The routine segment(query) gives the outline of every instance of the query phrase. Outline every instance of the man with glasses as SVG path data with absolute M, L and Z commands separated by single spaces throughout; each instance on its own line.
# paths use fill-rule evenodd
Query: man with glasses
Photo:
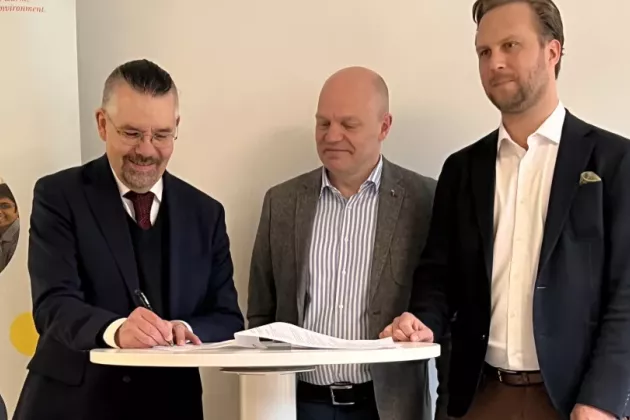
M 105 155 L 80 167 L 68 169 L 40 179 L 35 185 L 31 224 L 29 257 L 34 319 L 40 338 L 15 414 L 15 420 L 152 419 L 202 419 L 202 391 L 198 368 L 177 369 L 102 366 L 89 363 L 89 350 L 100 347 L 137 348 L 228 340 L 244 326 L 233 281 L 233 267 L 222 205 L 165 170 L 174 147 L 179 121 L 177 88 L 167 72 L 147 60 L 127 62 L 113 71 L 105 83 L 102 107 L 95 113 L 99 134 L 106 146 Z
M 3 271 L 14 255 L 17 245 L 19 234 L 19 213 L 15 199 L 8 185 L 0 182 L 0 272 Z

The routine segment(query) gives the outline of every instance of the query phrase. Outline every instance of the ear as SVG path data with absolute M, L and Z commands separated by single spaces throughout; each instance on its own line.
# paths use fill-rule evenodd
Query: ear
M 99 137 L 100 137 L 102 141 L 106 141 L 106 137 L 107 129 L 106 130 L 107 118 L 105 112 L 102 108 L 100 108 L 96 111 L 95 115 Z
M 383 118 L 381 124 L 381 130 L 379 136 L 379 141 L 384 141 L 387 136 L 388 135 L 392 125 L 393 120 L 393 116 L 389 113 L 386 113 Z
M 550 65 L 555 68 L 555 67 L 560 60 L 562 56 L 562 47 L 559 41 L 554 39 L 548 43 L 547 47 L 549 54 Z

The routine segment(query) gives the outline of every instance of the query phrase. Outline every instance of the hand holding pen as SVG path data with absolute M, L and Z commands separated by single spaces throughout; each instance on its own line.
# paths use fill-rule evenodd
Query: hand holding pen
M 172 334 L 172 338 L 168 341 L 169 345 L 174 346 L 175 344 L 182 345 L 189 343 L 196 345 L 200 345 L 201 341 L 189 328 L 187 325 L 180 321 L 171 321 Z M 154 312 L 153 308 L 144 294 L 140 290 L 136 290 L 136 294 L 142 306 L 150 311 Z
M 162 319 L 153 311 L 149 302 L 142 292 L 138 290 L 136 293 L 136 297 L 141 305 L 133 311 L 116 332 L 115 341 L 120 348 L 149 348 L 157 346 L 162 346 L 173 345 L 173 323 Z
M 155 312 L 152 307 L 145 294 L 140 290 L 136 290 L 135 293 L 139 301 L 144 308 L 154 313 L 156 313 Z M 169 345 L 172 346 L 174 345 L 172 335 L 172 327 L 171 325 L 171 330 L 168 339 L 166 335 L 163 335 Z

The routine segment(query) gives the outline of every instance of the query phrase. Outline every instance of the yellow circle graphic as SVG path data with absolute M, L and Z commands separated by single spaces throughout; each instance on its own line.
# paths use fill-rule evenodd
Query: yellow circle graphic
M 22 314 L 15 318 L 10 328 L 10 340 L 16 350 L 26 356 L 30 357 L 34 355 L 37 342 L 39 337 L 34 324 L 32 313 L 28 312 Z

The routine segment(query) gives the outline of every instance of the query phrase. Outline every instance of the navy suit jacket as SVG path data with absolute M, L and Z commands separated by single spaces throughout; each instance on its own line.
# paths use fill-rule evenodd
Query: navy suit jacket
M 198 369 L 178 369 L 122 368 L 92 365 L 89 361 L 89 350 L 104 346 L 102 335 L 107 326 L 116 319 L 128 316 L 138 305 L 133 292 L 140 286 L 125 210 L 107 159 L 103 156 L 82 166 L 69 169 L 42 178 L 35 185 L 31 221 L 28 264 L 31 279 L 34 321 L 40 337 L 16 414 L 17 419 L 62 418 L 121 418 L 123 393 L 137 396 L 130 404 L 147 406 L 162 395 L 170 400 L 179 395 L 198 408 L 202 402 Z M 168 235 L 170 242 L 168 282 L 170 318 L 187 321 L 203 343 L 231 339 L 234 333 L 244 328 L 243 316 L 239 308 L 233 278 L 233 269 L 223 207 L 220 203 L 166 171 L 163 178 L 164 186 L 163 201 L 168 207 Z M 48 404 L 48 411 L 36 414 L 38 404 Z M 128 388 L 119 395 L 107 387 Z M 168 417 L 165 407 L 157 416 Z M 137 399 L 150 398 L 141 404 Z M 146 410 L 140 417 L 148 418 Z
M 621 417 L 630 413 L 630 141 L 585 122 L 567 112 L 554 173 L 537 277 L 534 290 L 533 321 L 537 354 L 547 390 L 555 407 L 567 420 L 575 404 L 580 403 L 600 408 Z M 493 222 L 495 167 L 498 135 L 497 131 L 449 157 L 445 163 L 437 186 L 431 227 L 421 262 L 415 276 L 410 309 L 440 337 L 452 315 L 452 350 L 449 381 L 449 415 L 457 417 L 465 414 L 473 399 L 481 373 L 487 348 L 491 311 L 491 276 L 493 264 Z M 581 173 L 591 170 L 601 178 L 600 182 L 580 184 Z

